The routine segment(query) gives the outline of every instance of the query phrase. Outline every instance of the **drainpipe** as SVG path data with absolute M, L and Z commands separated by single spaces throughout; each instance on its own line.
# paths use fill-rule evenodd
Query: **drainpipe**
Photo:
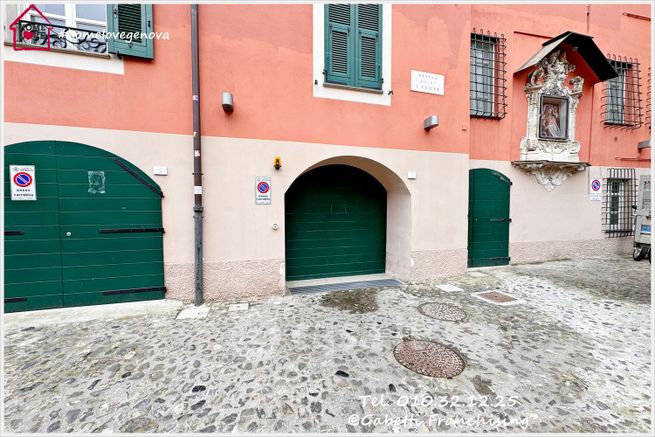
M 194 258 L 195 264 L 195 306 L 202 305 L 203 301 L 203 219 L 202 188 L 201 143 L 200 110 L 199 85 L 199 65 L 198 42 L 198 4 L 191 4 L 191 40 L 192 62 L 192 89 L 193 111 L 193 139 L 194 167 L 193 171 L 194 181 L 194 226 L 195 254 Z

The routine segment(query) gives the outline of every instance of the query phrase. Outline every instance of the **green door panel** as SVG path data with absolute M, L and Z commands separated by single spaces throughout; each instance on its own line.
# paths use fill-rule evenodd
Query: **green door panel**
M 509 179 L 500 173 L 489 169 L 474 169 L 469 171 L 469 205 L 468 248 L 468 267 L 503 265 L 509 264 L 508 249 L 509 244 L 510 204 L 510 189 L 511 183 Z
M 5 270 L 4 285 L 5 312 L 21 311 L 42 308 L 61 307 L 63 302 L 63 290 L 61 266 L 61 251 L 59 235 L 57 185 L 56 151 L 53 142 L 27 142 L 17 146 L 7 146 L 4 151 L 4 176 L 5 180 L 4 195 L 5 244 L 4 251 Z M 9 165 L 35 165 L 36 201 L 11 201 Z M 21 235 L 7 235 L 18 231 Z
M 22 234 L 5 236 L 5 312 L 68 306 L 87 305 L 163 298 L 164 292 L 161 199 L 159 187 L 145 174 L 130 163 L 106 151 L 78 143 L 45 141 L 16 144 L 5 148 L 5 232 Z M 11 201 L 8 169 L 10 164 L 36 165 L 37 201 Z M 147 232 L 126 232 L 144 228 Z
M 353 167 L 342 165 L 330 165 L 315 169 L 299 177 L 285 194 L 286 280 L 294 280 L 376 273 L 385 272 L 386 246 L 386 191 L 378 181 L 366 172 Z
M 64 305 L 68 306 L 162 298 L 164 289 L 163 257 L 153 259 L 150 252 L 146 260 L 134 261 L 134 251 L 140 252 L 144 249 L 162 249 L 162 232 L 142 233 L 104 233 L 100 232 L 146 228 L 161 229 L 161 198 L 150 188 L 116 163 L 117 158 L 140 177 L 158 189 L 148 176 L 130 164 L 108 152 L 75 143 L 57 142 L 57 158 L 60 184 L 59 207 Z M 113 262 L 100 262 L 96 254 L 105 254 L 109 251 L 113 252 Z M 141 293 L 136 291 L 143 288 L 160 289 L 155 292 Z M 132 255 L 132 260 L 128 261 L 125 253 Z M 104 294 L 109 291 L 123 294 Z

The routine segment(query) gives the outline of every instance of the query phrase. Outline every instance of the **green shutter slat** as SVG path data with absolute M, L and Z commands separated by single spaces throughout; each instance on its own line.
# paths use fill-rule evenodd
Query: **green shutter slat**
M 332 30 L 332 39 L 331 70 L 332 72 L 339 73 L 346 75 L 348 74 L 348 33 L 343 32 L 336 30 Z
M 326 82 L 355 86 L 354 71 L 354 41 L 353 36 L 354 14 L 354 5 L 337 4 L 325 5 L 326 16 L 325 29 L 325 76 Z
M 347 4 L 336 4 L 332 5 L 328 5 L 328 22 L 333 23 L 341 24 L 346 26 L 350 26 L 351 14 L 351 6 Z
M 107 6 L 108 28 L 110 35 L 108 42 L 108 52 L 123 56 L 129 56 L 148 59 L 154 59 L 153 46 L 154 42 L 153 39 L 141 36 L 150 34 L 153 30 L 153 16 L 151 4 L 110 4 Z M 130 34 L 132 38 L 125 36 Z
M 362 36 L 361 43 L 361 74 L 364 78 L 375 80 L 377 77 L 377 64 L 376 59 L 377 43 L 376 38 L 366 37 L 368 36 Z
M 361 4 L 357 6 L 357 35 L 356 44 L 358 57 L 356 60 L 357 67 L 356 86 L 379 89 L 381 89 L 382 84 L 381 71 L 381 28 L 382 10 L 381 5 L 375 4 Z
M 358 6 L 358 14 L 359 24 L 358 22 L 359 29 L 368 30 L 376 32 L 379 30 L 380 9 L 379 5 L 371 4 L 362 4 Z

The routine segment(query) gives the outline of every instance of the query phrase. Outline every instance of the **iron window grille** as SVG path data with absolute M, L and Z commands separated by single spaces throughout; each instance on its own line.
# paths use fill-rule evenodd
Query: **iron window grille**
M 609 238 L 621 237 L 634 235 L 634 212 L 633 205 L 636 205 L 637 197 L 637 188 L 635 170 L 630 168 L 609 168 L 608 175 L 604 180 L 604 200 L 602 208 L 603 218 L 603 229 Z
M 645 118 L 645 122 L 649 129 L 651 128 L 651 89 L 652 83 L 651 68 L 649 65 L 648 70 L 647 84 L 646 95 L 646 105 Z
M 471 34 L 470 59 L 470 115 L 476 117 L 503 119 L 506 114 L 506 63 L 505 58 L 506 40 L 503 34 L 499 35 L 495 34 L 491 35 L 489 31 L 485 32 L 481 29 L 477 32 L 475 28 Z
M 638 59 L 619 57 L 610 54 L 607 59 L 618 74 L 618 77 L 605 81 L 604 85 L 601 105 L 604 124 L 608 127 L 614 127 L 630 129 L 637 129 L 642 126 L 643 118 L 641 100 L 640 70 Z

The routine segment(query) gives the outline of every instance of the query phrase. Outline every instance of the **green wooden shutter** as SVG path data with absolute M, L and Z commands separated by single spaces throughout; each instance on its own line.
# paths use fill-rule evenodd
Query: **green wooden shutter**
M 354 78 L 355 74 L 354 57 L 354 42 L 353 38 L 354 16 L 355 5 L 343 4 L 330 4 L 325 6 L 325 76 L 326 82 L 355 86 Z
M 153 16 L 151 4 L 109 4 L 107 7 L 107 21 L 109 37 L 108 42 L 108 52 L 123 56 L 129 56 L 150 59 L 154 59 L 153 50 L 153 39 L 146 36 L 153 32 Z
M 361 87 L 381 89 L 382 85 L 381 67 L 381 40 L 382 30 L 381 26 L 382 12 L 382 6 L 378 4 L 361 4 L 357 6 L 356 61 L 356 85 Z

